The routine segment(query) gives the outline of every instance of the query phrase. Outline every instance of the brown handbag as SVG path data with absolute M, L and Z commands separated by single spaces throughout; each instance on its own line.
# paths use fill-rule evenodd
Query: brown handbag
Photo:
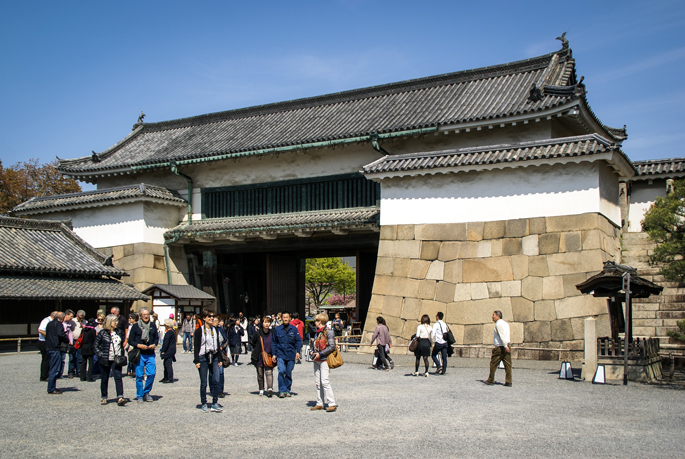
M 272 368 L 275 366 L 276 362 L 276 357 L 269 354 L 264 351 L 264 344 L 262 336 L 260 334 L 260 338 L 262 349 L 262 355 L 263 365 L 268 368 Z
M 333 352 L 327 356 L 327 362 L 330 369 L 333 369 L 339 367 L 343 365 L 343 360 L 338 348 L 337 343 L 336 346 Z

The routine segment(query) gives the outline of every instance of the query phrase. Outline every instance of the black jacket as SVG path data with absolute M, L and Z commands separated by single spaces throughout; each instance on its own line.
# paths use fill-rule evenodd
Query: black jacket
M 271 334 L 272 330 L 270 328 L 266 334 L 261 326 L 258 332 L 254 333 L 250 341 L 253 348 L 251 355 L 251 361 L 253 365 L 257 365 L 258 361 L 262 358 L 262 352 L 261 337 L 263 337 Z M 273 343 L 272 345 L 272 352 L 273 350 Z
M 228 342 L 231 347 L 237 346 L 241 346 L 241 336 L 245 335 L 245 330 L 240 326 L 236 327 L 232 325 L 228 330 Z
M 108 360 L 114 360 L 114 356 L 110 356 L 109 353 L 111 342 L 111 336 L 109 331 L 102 329 L 96 336 L 94 344 L 94 350 L 99 362 L 103 362 L 104 365 L 108 365 Z M 125 334 L 118 328 L 114 330 L 121 340 L 121 356 L 125 353 L 123 346 L 125 338 Z
M 142 331 L 140 327 L 137 323 L 132 324 L 129 333 L 128 344 L 136 348 L 138 344 L 155 345 L 159 345 L 159 337 L 156 326 L 150 319 L 150 324 L 149 339 L 147 343 L 142 343 Z M 144 350 L 140 350 L 141 355 L 154 355 L 154 350 L 148 349 Z
M 160 350 L 160 356 L 162 359 L 173 358 L 174 363 L 176 361 L 175 357 L 176 351 L 176 334 L 173 329 L 165 332 L 161 349 Z
M 193 337 L 193 344 L 194 358 L 193 363 L 196 364 L 200 363 L 199 356 L 200 358 L 200 354 L 199 354 L 202 342 L 202 337 L 204 328 L 204 324 L 195 330 Z M 215 327 L 211 326 L 214 330 L 217 337 L 217 354 L 221 343 L 221 338 L 219 334 L 219 330 Z
M 94 328 L 90 327 L 84 327 L 82 334 L 82 341 L 80 349 L 82 356 L 90 356 L 94 355 L 94 346 L 96 335 L 97 334 Z
M 249 323 L 247 327 L 248 338 L 248 342 L 252 343 L 252 340 L 253 336 L 257 333 L 260 327 L 254 324 L 255 323 Z
M 48 323 L 46 327 L 46 351 L 60 351 L 60 343 L 68 343 L 69 340 L 63 327 L 63 323 L 56 319 L 54 319 Z

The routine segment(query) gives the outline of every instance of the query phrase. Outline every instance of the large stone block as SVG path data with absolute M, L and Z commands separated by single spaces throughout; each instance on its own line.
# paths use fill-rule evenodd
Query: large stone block
M 534 303 L 531 301 L 521 297 L 511 297 L 512 317 L 514 322 L 530 322 L 535 319 L 534 314 Z
M 478 282 L 501 281 L 513 280 L 512 265 L 510 257 L 497 257 L 499 258 L 479 259 L 468 259 L 463 261 L 463 282 Z
M 143 268 L 154 268 L 154 255 L 150 254 L 139 253 L 129 256 L 124 257 L 114 262 L 115 266 L 126 271 L 130 271 L 134 269 Z M 163 267 L 160 269 L 164 269 Z
M 502 296 L 515 297 L 520 297 L 521 293 L 521 280 L 515 280 L 513 281 L 505 281 L 500 284 L 502 285 L 501 294 Z
M 535 320 L 540 321 L 551 321 L 556 319 L 556 315 L 555 302 L 552 300 L 543 300 L 535 302 Z
M 443 261 L 450 261 L 455 260 L 459 258 L 460 246 L 460 242 L 447 241 L 441 243 L 440 250 L 438 256 L 438 260 Z
M 538 239 L 538 234 L 533 234 L 522 238 L 522 246 L 521 253 L 525 255 L 531 256 L 535 256 L 539 254 Z
M 543 277 L 543 299 L 557 299 L 564 298 L 564 291 L 563 278 L 560 276 L 552 276 L 548 277 Z
M 408 340 L 412 337 L 411 336 L 415 334 L 417 330 L 417 328 L 420 323 L 418 320 L 407 320 L 404 324 L 403 330 L 401 336 L 403 338 Z M 396 344 L 398 343 L 393 343 Z
M 483 325 L 466 325 L 464 328 L 464 333 L 463 344 L 467 345 L 470 344 L 482 344 L 483 330 Z
M 571 297 L 555 300 L 555 305 L 556 315 L 558 319 L 568 318 L 593 316 L 603 314 L 607 314 L 606 298 L 598 298 L 588 295 L 583 295 L 581 296 Z M 607 336 L 605 335 L 597 335 L 600 336 Z
M 113 246 L 112 249 L 113 261 L 119 260 L 119 259 L 123 258 L 124 254 L 123 256 L 124 251 L 123 246 Z
M 506 220 L 506 237 L 514 238 L 518 238 L 523 237 L 529 235 L 529 219 L 519 219 L 515 220 Z
M 569 274 L 562 276 L 563 280 L 564 288 L 564 296 L 566 297 L 575 296 L 579 296 L 583 294 L 575 286 L 585 281 L 588 277 L 586 273 L 578 273 L 576 274 Z
M 397 317 L 390 316 L 384 315 L 384 318 L 387 326 L 392 336 L 401 336 L 402 332 L 403 332 L 404 326 L 405 321 Z
M 472 301 L 450 303 L 450 317 L 455 323 L 464 324 L 479 324 L 492 323 L 492 317 L 493 311 L 498 310 L 503 313 L 503 318 L 507 321 L 511 321 L 513 317 L 511 302 L 511 298 L 497 298 L 495 299 L 471 300 Z
M 402 311 L 400 317 L 407 320 L 417 320 L 420 318 L 421 300 L 414 298 L 404 298 L 402 307 Z
M 595 213 L 585 213 L 587 214 L 547 217 L 546 220 L 546 232 L 557 232 L 574 231 L 589 230 L 599 228 L 599 215 Z
M 415 226 L 415 238 L 421 240 L 450 241 L 462 241 L 467 239 L 467 234 L 466 223 L 452 223 L 448 224 L 424 224 Z
M 450 322 L 447 323 L 449 327 L 452 331 L 457 345 L 463 345 L 464 343 L 464 334 L 465 326 L 463 325 L 454 324 Z
M 414 225 L 409 224 L 407 225 L 397 225 L 397 231 L 396 236 L 398 240 L 414 240 Z
M 402 309 L 403 301 L 403 297 L 391 296 L 382 296 L 381 298 L 382 308 L 381 308 L 383 316 L 387 315 L 395 317 L 400 317 Z
M 529 232 L 532 236 L 532 234 L 542 234 L 547 232 L 546 226 L 546 222 L 544 217 L 539 217 L 537 218 L 533 218 L 529 219 Z
M 407 277 L 409 271 L 410 263 L 411 259 L 407 258 L 395 258 L 394 261 L 393 272 L 393 276 L 400 277 Z
M 449 303 L 454 301 L 455 284 L 441 281 L 437 285 L 435 297 L 435 300 L 445 303 Z
M 518 344 L 523 343 L 524 339 L 524 323 L 511 322 L 509 323 L 510 327 L 510 342 L 514 344 Z M 494 336 L 493 338 L 493 345 L 494 343 Z M 488 345 L 490 343 L 484 342 Z
M 542 299 L 543 278 L 539 277 L 528 276 L 522 280 L 522 284 L 521 295 L 525 298 L 535 301 Z
M 483 334 L 481 339 L 481 343 L 486 344 L 494 344 L 494 331 L 495 323 L 491 322 L 483 325 L 482 330 Z M 510 338 L 511 340 L 511 335 Z
M 504 237 L 506 233 L 506 227 L 504 221 L 493 221 L 489 222 L 485 222 L 484 225 L 483 235 L 483 239 L 499 239 Z
M 563 236 L 560 241 L 560 252 L 567 252 L 580 251 L 582 247 L 581 240 L 581 232 L 577 231 L 573 232 L 562 233 Z
M 418 279 L 425 279 L 426 275 L 431 264 L 431 261 L 416 259 L 412 259 L 409 264 L 408 272 L 407 273 L 407 277 Z
M 383 225 L 380 229 L 380 240 L 396 240 L 397 238 L 397 225 Z
M 426 275 L 426 279 L 440 280 L 444 280 L 444 262 L 438 261 L 433 261 L 430 266 Z
M 551 340 L 551 329 L 550 322 L 542 321 L 533 321 L 535 322 L 524 323 L 524 342 L 546 342 Z
M 131 256 L 137 253 L 145 253 L 145 251 L 143 250 L 135 250 L 134 245 L 136 244 L 126 244 L 122 246 L 123 250 L 123 257 Z M 142 246 L 142 242 L 140 245 Z
M 610 322 L 608 314 L 602 314 L 597 317 L 596 328 L 597 336 L 611 336 L 611 329 Z M 653 336 L 655 335 L 650 335 Z
M 502 297 L 502 283 L 500 282 L 489 282 L 488 284 L 487 282 L 488 294 L 489 298 L 498 298 Z
M 385 257 L 378 257 L 376 267 L 376 275 L 392 275 L 393 272 L 394 260 L 393 258 Z
M 585 334 L 585 329 L 584 331 L 585 323 L 585 318 L 571 318 L 571 323 L 573 334 L 573 340 L 584 340 Z
M 494 240 L 490 240 L 491 252 L 491 256 L 494 257 L 498 257 L 502 256 L 502 239 L 492 239 Z
M 477 250 L 476 257 L 479 258 L 484 258 L 491 257 L 491 241 L 489 240 L 482 240 L 477 243 Z
M 446 262 L 444 266 L 444 280 L 448 282 L 457 283 L 461 283 L 463 278 L 463 264 L 462 260 L 455 260 L 457 261 Z
M 593 230 L 581 231 L 581 240 L 582 250 L 586 250 L 601 249 L 602 245 L 601 237 L 602 233 L 600 230 Z
M 597 273 L 603 269 L 603 258 L 602 251 L 598 250 L 587 250 L 589 251 L 574 252 L 551 254 L 547 256 L 547 262 L 550 274 L 554 276 L 579 273 Z
M 516 255 L 511 257 L 510 258 L 512 267 L 513 279 L 516 280 L 521 280 L 529 275 L 529 257 L 524 255 Z
M 376 276 L 374 281 L 373 292 L 374 294 L 394 296 L 411 297 L 417 297 L 419 290 L 419 281 L 413 279 L 385 276 Z
M 419 320 L 425 313 L 433 321 L 439 311 L 445 313 L 447 309 L 447 305 L 443 302 L 436 301 L 430 300 L 421 300 L 421 308 Z
M 551 322 L 551 335 L 553 341 L 569 341 L 574 339 L 573 331 L 571 321 L 571 319 L 563 319 L 559 320 L 555 320 Z
M 479 241 L 483 239 L 484 226 L 484 222 L 468 222 L 467 225 L 467 239 L 470 241 Z
M 430 299 L 430 300 L 434 299 L 437 281 L 433 280 L 419 280 L 418 293 L 414 296 L 423 299 Z M 411 296 L 410 294 L 406 296 Z
M 480 299 L 485 299 L 489 297 L 489 292 L 487 287 L 487 283 L 472 283 L 463 285 L 470 285 L 471 289 L 471 298 L 475 300 Z
M 539 254 L 550 254 L 559 252 L 560 233 L 548 233 L 546 234 L 539 235 L 538 245 L 539 247 Z
M 549 271 L 547 263 L 547 259 L 546 255 L 542 255 L 538 256 L 533 256 L 529 258 L 528 265 L 528 274 L 531 276 L 544 277 L 549 276 Z
M 421 241 L 410 241 L 380 240 L 379 245 L 378 256 L 384 257 L 401 258 L 420 258 L 420 251 Z
M 138 283 L 147 282 L 151 284 L 166 284 L 167 280 L 166 274 L 165 270 L 154 269 L 154 268 L 143 267 L 143 268 L 134 269 L 129 271 L 130 277 L 126 279 L 126 283 L 132 283 L 136 284 Z
M 506 238 L 502 240 L 502 254 L 506 256 L 517 255 L 521 254 L 522 246 L 522 238 Z
M 439 253 L 441 243 L 438 241 L 421 241 L 421 247 L 420 258 L 424 260 L 436 260 L 438 256 L 438 251 Z
M 465 284 L 461 283 L 455 285 L 455 290 L 454 294 L 453 301 L 457 302 L 460 301 L 467 301 L 472 299 L 471 294 L 471 284 Z
M 460 247 L 459 257 L 462 259 L 475 258 L 477 257 L 478 249 L 478 243 L 469 241 L 467 242 L 463 242 Z

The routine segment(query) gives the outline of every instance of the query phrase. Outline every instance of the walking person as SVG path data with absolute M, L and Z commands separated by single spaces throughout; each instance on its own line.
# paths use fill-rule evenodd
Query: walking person
M 505 387 L 512 387 L 512 368 L 511 355 L 510 332 L 510 327 L 508 323 L 503 320 L 501 311 L 494 311 L 492 317 L 493 322 L 495 322 L 495 326 L 493 334 L 494 347 L 491 358 L 489 378 L 482 382 L 487 385 L 493 385 L 495 382 L 495 374 L 500 362 L 504 362 L 505 372 Z
M 304 342 L 304 322 L 302 322 L 299 318 L 299 313 L 297 312 L 293 312 L 292 317 L 291 324 L 296 327 L 300 335 L 300 337 Z M 301 358 L 296 359 L 296 364 L 301 364 Z M 302 355 L 302 351 L 300 346 L 300 349 L 298 349 L 299 354 Z
M 119 317 L 110 313 L 105 319 L 105 323 L 102 330 L 97 334 L 94 344 L 94 349 L 98 356 L 98 360 L 100 364 L 101 380 L 101 404 L 106 405 L 108 401 L 108 385 L 110 373 L 113 376 L 117 394 L 117 403 L 120 407 L 124 405 L 129 401 L 124 396 L 122 376 L 122 366 L 118 361 L 117 357 L 122 357 L 125 355 L 123 345 L 125 338 L 123 330 L 117 328 Z
M 222 352 L 227 354 L 229 352 L 228 345 L 228 333 L 225 326 L 224 320 L 219 320 L 219 318 L 215 316 L 214 320 L 214 324 L 217 328 L 219 332 L 219 346 Z M 218 398 L 224 398 L 226 394 L 225 389 L 225 375 L 226 369 L 222 364 L 219 368 L 219 389 Z
M 341 318 L 340 313 L 335 313 L 335 318 L 332 322 L 332 327 L 335 333 L 335 336 L 338 337 L 342 336 L 344 328 L 344 322 Z
M 97 334 L 95 330 L 95 327 L 97 323 L 94 319 L 91 319 L 84 327 L 81 335 L 82 339 L 80 350 L 81 352 L 80 379 L 82 381 L 94 382 L 93 375 L 94 359 L 95 349 L 94 345 Z
M 414 376 L 421 376 L 418 372 L 421 357 L 423 359 L 425 371 L 422 376 L 428 377 L 429 363 L 429 357 L 431 353 L 431 343 L 432 329 L 430 326 L 430 317 L 425 313 L 421 318 L 421 324 L 417 326 L 416 337 L 418 341 L 418 346 L 414 352 L 415 358 L 415 371 L 411 374 Z
M 181 329 L 183 338 L 183 347 L 184 353 L 192 352 L 192 346 L 193 344 L 192 339 L 192 335 L 195 330 L 195 321 L 192 314 L 186 314 L 184 319 L 182 325 Z
M 259 318 L 251 318 L 249 322 L 250 322 L 247 328 L 248 340 L 248 348 L 251 352 L 254 350 L 254 346 L 252 344 L 253 336 L 259 332 L 260 326 L 260 322 Z M 252 364 L 252 362 L 249 363 Z
M 273 394 L 273 370 L 274 364 L 273 360 L 271 318 L 268 316 L 263 319 L 260 329 L 253 334 L 250 342 L 252 347 L 251 360 L 256 369 L 259 392 L 259 396 L 264 395 L 265 385 L 266 378 L 267 397 L 271 398 Z M 264 352 L 267 354 L 265 362 Z
M 329 375 L 330 371 L 327 360 L 327 356 L 335 351 L 336 347 L 335 335 L 335 331 L 325 326 L 329 319 L 328 314 L 320 313 L 315 316 L 315 325 L 317 329 L 313 342 L 313 356 L 315 383 L 317 391 L 317 401 L 315 406 L 310 409 L 313 411 L 324 409 L 324 398 L 327 405 L 326 412 L 332 412 L 336 411 L 337 407 L 329 379 Z
M 377 325 L 371 339 L 370 345 L 373 345 L 375 341 L 377 344 L 378 361 L 373 368 L 382 367 L 380 368 L 389 371 L 390 369 L 386 357 L 386 345 L 391 348 L 392 343 L 389 331 L 384 319 L 382 316 L 377 316 Z
M 165 320 L 164 326 L 166 330 L 164 336 L 161 349 L 160 350 L 160 356 L 163 361 L 164 371 L 163 379 L 159 382 L 164 383 L 173 383 L 173 362 L 175 362 L 176 346 L 176 335 L 173 328 L 174 324 L 174 320 L 171 317 Z
M 228 334 L 228 343 L 232 357 L 232 361 L 234 366 L 238 366 L 238 360 L 241 350 L 242 337 L 247 335 L 245 331 L 241 325 L 240 326 L 240 321 L 236 319 L 229 327 Z
M 63 326 L 63 322 L 66 315 L 62 312 L 57 312 L 53 320 L 48 323 L 46 327 L 46 351 L 48 352 L 49 362 L 48 384 L 47 389 L 48 394 L 62 394 L 62 391 L 56 388 L 56 379 L 61 375 L 62 367 L 62 354 L 61 350 L 62 344 L 68 344 L 69 341 Z
M 447 351 L 448 345 L 446 341 L 443 337 L 443 334 L 447 332 L 449 328 L 443 320 L 444 315 L 441 311 L 436 314 L 436 322 L 433 327 L 432 335 L 434 342 L 433 350 L 431 356 L 437 368 L 435 374 L 439 374 L 443 375 L 446 373 L 447 361 Z M 440 354 L 442 359 L 438 360 L 436 356 Z
M 201 410 L 204 412 L 222 412 L 222 407 L 218 405 L 219 380 L 219 369 L 222 364 L 219 355 L 219 333 L 217 329 L 213 324 L 213 320 L 215 316 L 214 312 L 205 309 L 202 314 L 202 326 L 195 330 L 194 335 L 194 363 L 199 372 L 200 380 L 200 388 Z M 212 406 L 208 406 L 206 392 L 209 381 L 210 392 L 212 396 Z
M 140 355 L 138 363 L 135 368 L 136 380 L 136 399 L 139 403 L 144 402 L 152 402 L 153 400 L 150 394 L 156 373 L 155 349 L 159 342 L 159 338 L 156 326 L 152 321 L 150 315 L 150 309 L 146 307 L 142 307 L 139 311 L 139 320 L 131 326 L 128 342 L 132 346 L 140 349 Z
M 248 325 L 249 323 L 247 317 L 244 316 L 242 312 L 240 312 L 238 318 L 238 322 L 245 332 L 245 333 L 240 336 L 241 344 L 242 348 L 243 346 L 244 354 L 248 354 L 248 343 L 249 343 L 247 331 Z
M 290 324 L 290 312 L 282 312 L 281 315 L 282 324 L 274 328 L 272 343 L 277 360 L 278 370 L 278 380 L 279 398 L 290 397 L 292 385 L 292 373 L 296 360 L 300 359 L 299 349 L 302 347 L 302 340 L 296 327 Z
M 49 375 L 49 355 L 46 348 L 46 327 L 54 318 L 58 311 L 53 311 L 50 315 L 44 318 L 39 325 L 38 332 L 38 348 L 41 355 L 40 380 L 42 382 L 48 381 Z

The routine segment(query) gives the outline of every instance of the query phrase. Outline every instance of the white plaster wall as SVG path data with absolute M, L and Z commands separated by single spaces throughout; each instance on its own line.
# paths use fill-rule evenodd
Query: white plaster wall
M 618 174 L 614 171 L 612 167 L 605 163 L 598 163 L 599 169 L 600 212 L 619 226 L 621 226 L 621 221 L 619 195 L 619 189 Z
M 620 214 L 617 202 L 612 204 L 610 199 L 602 199 L 600 195 L 600 170 L 603 166 L 597 163 L 583 163 L 555 166 L 546 166 L 450 174 L 385 179 L 381 183 L 381 225 L 470 222 L 506 220 L 510 219 L 570 215 L 592 212 L 601 213 L 619 226 Z
M 628 225 L 628 232 L 642 232 L 641 222 L 646 212 L 659 196 L 665 196 L 666 192 L 666 180 L 654 180 L 651 184 L 647 181 L 636 181 L 631 183 L 630 199 Z

